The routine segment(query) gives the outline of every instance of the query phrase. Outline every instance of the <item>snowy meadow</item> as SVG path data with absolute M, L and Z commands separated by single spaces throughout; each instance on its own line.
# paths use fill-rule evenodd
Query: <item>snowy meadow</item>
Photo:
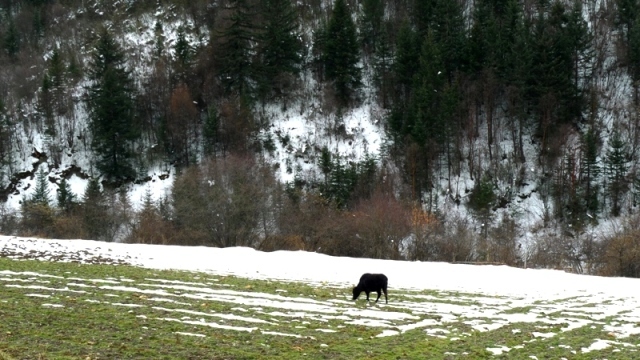
M 266 253 L 247 248 L 210 248 L 111 243 L 81 240 L 48 240 L 0 236 L 0 314 L 5 320 L 0 325 L 0 359 L 47 358 L 195 358 L 203 356 L 218 358 L 351 358 L 362 355 L 375 358 L 420 358 L 615 359 L 635 358 L 640 343 L 640 280 L 576 275 L 560 271 L 510 268 L 503 266 L 411 262 L 333 257 L 316 253 L 281 251 Z M 383 272 L 389 277 L 389 303 L 367 303 L 363 293 L 357 302 L 351 300 L 351 290 L 363 272 Z

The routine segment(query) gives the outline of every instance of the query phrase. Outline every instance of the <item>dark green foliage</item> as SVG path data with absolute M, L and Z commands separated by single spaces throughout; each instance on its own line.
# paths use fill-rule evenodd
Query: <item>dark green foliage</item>
M 494 189 L 494 184 L 488 176 L 484 176 L 476 182 L 474 189 L 473 189 L 469 198 L 469 205 L 474 209 L 479 212 L 485 213 L 489 211 L 494 204 L 495 206 L 496 196 Z
M 154 54 L 156 57 L 160 57 L 164 54 L 165 46 L 165 40 L 166 40 L 162 24 L 160 21 L 156 21 L 154 28 L 155 37 L 154 44 Z
M 0 178 L 6 175 L 5 169 L 9 170 L 7 166 L 10 162 L 10 150 L 11 148 L 10 139 L 12 135 L 12 128 L 9 123 L 9 119 L 5 112 L 4 103 L 3 99 L 0 96 Z
M 407 106 L 412 94 L 412 86 L 414 82 L 414 74 L 419 60 L 420 52 L 420 42 L 416 34 L 411 28 L 410 24 L 404 23 L 399 32 L 396 43 L 396 53 L 393 68 L 395 75 L 395 81 L 397 88 L 395 99 L 395 103 L 399 106 Z
M 627 40 L 629 39 L 632 29 L 635 25 L 640 10 L 639 5 L 637 0 L 615 0 L 617 12 L 616 13 L 616 23 L 623 31 Z
M 362 13 L 359 20 L 360 26 L 360 40 L 363 49 L 366 54 L 369 54 L 378 50 L 381 45 L 380 42 L 385 40 L 381 39 L 382 32 L 384 31 L 384 12 L 385 2 L 382 0 L 364 0 L 362 3 Z
M 125 69 L 124 54 L 107 29 L 103 28 L 93 54 L 93 59 L 90 70 L 90 77 L 93 82 L 88 91 L 88 105 L 90 116 L 90 126 L 93 136 L 92 147 L 98 156 L 97 167 L 109 181 L 118 182 L 135 177 L 136 173 L 132 163 L 132 142 L 139 138 L 139 131 L 135 123 L 133 98 L 134 94 L 133 82 L 129 71 Z
M 598 147 L 599 139 L 594 129 L 591 127 L 583 137 L 581 165 L 580 171 L 581 183 L 584 195 L 585 209 L 590 212 L 591 216 L 594 218 L 599 209 L 599 189 L 598 182 L 601 171 L 600 166 L 597 159 L 598 155 Z
M 569 12 L 561 2 L 554 2 L 548 12 L 540 14 L 535 26 L 533 42 L 534 49 L 531 74 L 530 94 L 539 108 L 541 123 L 547 122 L 552 125 L 580 120 L 584 106 L 584 95 L 588 90 L 580 81 L 585 79 L 581 73 L 585 73 L 585 61 L 589 58 L 591 38 L 585 23 L 579 15 L 581 6 L 577 4 Z M 543 100 L 551 98 L 557 104 L 551 118 L 547 118 L 542 114 L 550 104 Z
M 325 145 L 322 149 L 319 165 L 321 170 L 325 177 L 325 180 L 328 181 L 328 176 L 331 172 L 333 163 L 332 162 L 332 158 L 331 153 Z
M 324 66 L 326 78 L 333 82 L 338 100 L 343 104 L 347 104 L 353 94 L 361 84 L 361 70 L 358 64 L 360 57 L 356 29 L 345 0 L 335 0 L 332 14 L 327 27 L 322 60 Z
M 187 40 L 185 30 L 183 26 L 179 26 L 177 30 L 177 37 L 176 42 L 173 49 L 174 51 L 174 65 L 177 76 L 180 81 L 186 81 L 191 69 L 192 63 L 193 54 L 193 50 L 191 46 Z
M 296 74 L 301 70 L 303 46 L 298 28 L 297 14 L 291 0 L 263 0 L 263 10 L 264 22 L 263 31 L 260 37 L 260 86 L 262 94 L 267 94 L 273 91 L 280 93 L 283 91 L 280 77 L 286 74 Z
M 42 83 L 41 92 L 38 105 L 38 109 L 44 119 L 45 127 L 45 135 L 55 136 L 56 131 L 55 128 L 55 123 L 53 107 L 52 81 L 48 73 L 45 73 Z
M 48 186 L 49 182 L 46 173 L 41 168 L 38 172 L 36 176 L 36 181 L 34 193 L 27 201 L 33 204 L 38 204 L 44 206 L 50 206 L 51 204 L 50 192 Z
M 112 240 L 105 237 L 108 225 L 107 220 L 108 206 L 99 181 L 98 178 L 91 178 L 88 183 L 82 198 L 81 209 L 81 216 L 83 221 L 83 225 L 85 229 L 89 239 L 98 240 Z
M 639 16 L 631 29 L 630 28 L 628 43 L 628 65 L 629 71 L 633 81 L 634 93 L 634 100 L 637 105 L 638 103 L 638 87 L 640 80 L 640 18 Z
M 215 155 L 216 147 L 219 141 L 220 123 L 220 118 L 217 110 L 215 106 L 210 106 L 208 110 L 203 129 L 203 133 L 202 136 L 204 145 L 204 149 L 205 155 Z
M 76 195 L 73 193 L 69 184 L 65 178 L 62 178 L 57 190 L 57 205 L 58 209 L 68 214 L 73 209 L 76 204 Z
M 255 40 L 255 27 L 253 21 L 253 15 L 246 0 L 236 0 L 232 2 L 230 11 L 232 12 L 228 20 L 230 24 L 221 32 L 221 38 L 223 42 L 219 54 L 219 61 L 220 67 L 218 76 L 226 94 L 234 94 L 238 96 L 251 96 L 254 92 L 254 85 L 255 71 L 253 61 L 255 51 L 252 44 Z
M 15 58 L 20 50 L 21 45 L 20 38 L 18 31 L 12 18 L 10 18 L 7 29 L 2 42 L 3 48 L 7 55 L 11 58 L 15 59 Z
M 379 90 L 381 104 L 383 108 L 387 109 L 389 106 L 392 98 L 393 72 L 393 61 L 394 61 L 392 48 L 390 42 L 389 34 L 385 27 L 382 28 L 379 38 L 377 42 L 373 59 L 373 64 L 375 71 L 375 76 L 374 81 Z
M 326 147 L 323 150 L 320 162 L 320 166 L 325 178 L 324 184 L 319 185 L 321 195 L 341 209 L 345 208 L 361 199 L 366 199 L 372 194 L 373 190 L 375 173 L 377 173 L 377 166 L 374 158 L 368 156 L 360 162 L 346 162 L 338 156 L 332 156 Z
M 605 171 L 608 181 L 608 196 L 611 202 L 611 212 L 613 216 L 619 216 L 621 209 L 621 201 L 624 194 L 628 189 L 627 173 L 629 168 L 627 159 L 628 155 L 627 146 L 620 136 L 619 132 L 615 131 L 610 141 L 605 160 Z

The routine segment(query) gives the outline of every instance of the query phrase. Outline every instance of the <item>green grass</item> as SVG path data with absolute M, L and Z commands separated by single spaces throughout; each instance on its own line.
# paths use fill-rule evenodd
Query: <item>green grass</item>
M 302 283 L 256 280 L 179 271 L 162 271 L 123 266 L 44 262 L 31 260 L 19 261 L 0 258 L 0 360 L 28 359 L 352 359 L 364 357 L 368 359 L 527 359 L 533 354 L 539 359 L 591 359 L 595 358 L 628 359 L 640 357 L 636 351 L 640 341 L 638 336 L 617 340 L 606 333 L 602 323 L 562 332 L 564 325 L 555 325 L 544 322 L 508 324 L 495 330 L 481 332 L 474 329 L 467 321 L 496 322 L 495 318 L 458 316 L 457 320 L 419 327 L 392 336 L 376 337 L 385 329 L 398 331 L 403 326 L 431 320 L 439 323 L 444 314 L 426 312 L 425 306 L 437 303 L 443 306 L 482 306 L 483 295 L 430 291 L 419 292 L 390 289 L 390 304 L 368 305 L 364 300 L 349 302 L 349 288 L 325 288 Z M 581 348 L 588 348 L 597 338 L 627 343 L 631 346 L 615 345 L 603 350 L 583 353 Z M 366 316 L 379 316 L 388 327 L 367 326 L 356 322 L 372 318 Z M 511 314 L 529 313 L 536 305 L 505 309 L 500 313 Z M 304 306 L 309 303 L 326 308 L 327 312 L 288 308 L 293 305 Z M 499 355 L 492 354 L 488 349 L 503 347 L 511 349 Z M 207 326 L 206 322 L 236 328 L 232 330 Z M 383 319 L 392 314 L 406 317 L 402 319 Z M 537 333 L 556 333 L 554 337 L 542 337 Z M 179 286 L 166 288 L 167 280 Z M 250 333 L 237 328 L 254 328 Z M 180 333 L 199 334 L 201 338 Z M 277 335 L 272 333 L 295 335 L 300 337 Z M 429 298 L 414 297 L 417 293 Z M 1 273 L 8 270 L 19 274 Z

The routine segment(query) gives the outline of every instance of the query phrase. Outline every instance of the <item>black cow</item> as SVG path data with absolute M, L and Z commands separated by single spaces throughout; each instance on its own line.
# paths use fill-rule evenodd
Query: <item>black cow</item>
M 381 291 L 383 291 L 385 295 L 385 302 L 388 303 L 387 294 L 387 290 L 388 278 L 383 274 L 376 274 L 365 273 L 361 277 L 359 282 L 357 286 L 353 288 L 353 300 L 357 299 L 362 291 L 366 292 L 367 297 L 367 301 L 369 301 L 369 296 L 370 292 L 377 292 L 378 296 L 376 302 L 378 301 L 381 295 Z

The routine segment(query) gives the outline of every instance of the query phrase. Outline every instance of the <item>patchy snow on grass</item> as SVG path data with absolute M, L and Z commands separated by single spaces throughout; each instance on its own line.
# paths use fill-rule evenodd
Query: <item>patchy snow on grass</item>
M 189 247 L 113 243 L 79 240 L 46 240 L 0 236 L 0 254 L 18 259 L 45 257 L 62 261 L 70 259 L 91 263 L 129 264 L 152 269 L 170 269 L 200 272 L 215 276 L 233 275 L 252 279 L 300 282 L 329 289 L 324 298 L 304 297 L 294 293 L 274 290 L 270 293 L 246 289 L 234 290 L 213 279 L 203 279 L 195 272 L 191 282 L 160 279 L 84 278 L 71 274 L 68 278 L 32 272 L 0 271 L 0 286 L 25 289 L 25 296 L 48 298 L 46 307 L 62 307 L 60 294 L 79 293 L 93 303 L 120 307 L 149 323 L 165 321 L 191 325 L 196 329 L 212 328 L 224 331 L 254 332 L 266 335 L 313 339 L 306 330 L 318 333 L 340 333 L 345 327 L 362 326 L 374 329 L 377 337 L 400 336 L 409 330 L 420 329 L 431 339 L 461 340 L 476 332 L 489 332 L 515 324 L 533 324 L 536 331 L 526 330 L 531 338 L 509 348 L 498 342 L 486 350 L 497 356 L 579 328 L 602 329 L 602 336 L 613 340 L 593 339 L 594 343 L 580 350 L 585 353 L 606 348 L 637 350 L 638 345 L 620 342 L 622 338 L 640 334 L 640 279 L 610 278 L 570 274 L 559 271 L 511 268 L 506 266 L 481 266 L 336 257 L 300 251 L 279 251 L 266 253 L 247 248 L 227 248 Z M 389 278 L 389 303 L 350 302 L 348 290 L 364 272 L 384 272 Z M 206 306 L 213 302 L 228 310 L 214 312 Z M 48 279 L 57 281 L 45 286 L 39 283 Z M 525 330 L 511 329 L 515 337 Z M 126 301 L 134 297 L 137 303 Z

